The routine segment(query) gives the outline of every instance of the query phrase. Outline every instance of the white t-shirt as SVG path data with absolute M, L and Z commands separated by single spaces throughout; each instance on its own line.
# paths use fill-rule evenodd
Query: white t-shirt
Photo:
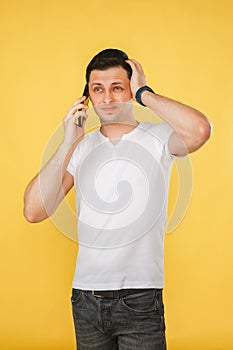
M 156 124 L 149 122 L 142 122 L 135 128 L 125 135 L 115 144 L 102 134 L 99 129 L 87 134 L 78 145 L 72 156 L 67 169 L 74 177 L 74 182 L 76 193 L 76 207 L 78 218 L 78 237 L 79 247 L 73 284 L 73 288 L 88 290 L 113 290 L 127 288 L 164 288 L 164 231 L 166 223 L 168 191 L 170 175 L 173 159 L 167 147 L 168 140 L 173 130 L 167 123 Z

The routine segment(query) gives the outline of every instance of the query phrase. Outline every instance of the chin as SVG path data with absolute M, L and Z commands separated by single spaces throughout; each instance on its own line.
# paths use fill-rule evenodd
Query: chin
M 101 124 L 102 125 L 106 124 L 121 123 L 123 122 L 120 117 L 112 116 L 99 116 L 99 117 Z

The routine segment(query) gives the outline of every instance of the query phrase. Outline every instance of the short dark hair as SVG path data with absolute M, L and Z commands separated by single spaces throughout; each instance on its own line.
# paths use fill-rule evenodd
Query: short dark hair
M 128 58 L 127 54 L 121 50 L 109 48 L 102 51 L 95 55 L 92 59 L 88 65 L 86 69 L 86 83 L 88 84 L 89 82 L 91 71 L 96 70 L 106 70 L 110 68 L 122 66 L 121 67 L 126 70 L 129 79 L 130 79 L 132 74 L 132 70 L 131 66 L 127 63 L 124 61 L 128 59 Z

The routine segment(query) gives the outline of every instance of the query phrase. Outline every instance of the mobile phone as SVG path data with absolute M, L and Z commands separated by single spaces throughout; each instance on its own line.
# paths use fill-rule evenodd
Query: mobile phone
M 88 85 L 86 84 L 84 88 L 82 96 L 86 96 L 86 100 L 82 103 L 85 105 L 88 105 L 89 101 L 89 96 Z M 79 118 L 78 116 L 77 125 L 80 127 L 82 127 L 83 121 L 83 117 L 80 116 Z M 81 109 L 77 110 L 79 111 L 83 110 Z

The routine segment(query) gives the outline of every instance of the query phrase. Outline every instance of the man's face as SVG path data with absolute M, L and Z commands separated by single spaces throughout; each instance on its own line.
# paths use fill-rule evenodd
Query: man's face
M 108 123 L 124 122 L 132 113 L 132 104 L 133 100 L 130 85 L 130 81 L 127 75 L 127 71 L 120 66 L 118 67 L 114 67 L 103 71 L 99 70 L 93 70 L 90 75 L 89 85 L 88 83 L 90 99 L 96 112 L 100 118 L 101 124 Z

